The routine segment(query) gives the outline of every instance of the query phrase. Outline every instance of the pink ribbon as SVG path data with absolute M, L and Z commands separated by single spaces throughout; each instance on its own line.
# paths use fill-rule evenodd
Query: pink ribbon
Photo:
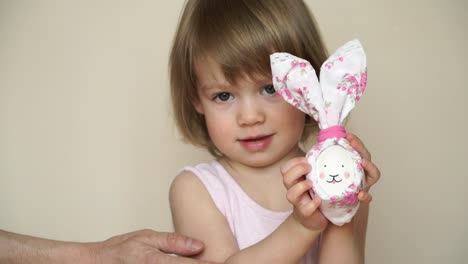
M 325 141 L 326 139 L 333 138 L 345 138 L 347 133 L 346 132 L 345 128 L 342 126 L 336 125 L 338 126 L 332 126 L 328 128 L 319 131 L 318 141 L 319 143 Z

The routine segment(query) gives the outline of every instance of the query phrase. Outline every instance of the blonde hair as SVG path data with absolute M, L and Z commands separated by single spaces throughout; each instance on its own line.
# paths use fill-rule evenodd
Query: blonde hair
M 205 123 L 204 116 L 196 111 L 194 104 L 198 99 L 196 86 L 197 80 L 194 69 L 195 62 L 199 57 L 209 55 L 220 65 L 226 80 L 234 84 L 239 77 L 250 77 L 271 75 L 269 55 L 274 52 L 287 52 L 308 60 L 317 71 L 328 56 L 316 24 L 312 15 L 302 0 L 188 0 L 185 4 L 173 42 L 169 63 L 170 84 L 172 101 L 176 124 L 185 140 L 195 145 L 205 147 L 215 156 L 221 155 L 211 141 Z M 315 122 L 306 122 L 303 139 L 319 128 Z

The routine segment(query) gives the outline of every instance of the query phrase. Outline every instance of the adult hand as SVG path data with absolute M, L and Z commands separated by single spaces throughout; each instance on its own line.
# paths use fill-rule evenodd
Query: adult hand
M 193 256 L 199 253 L 203 250 L 204 245 L 199 241 L 174 233 L 157 232 L 152 230 L 142 230 L 116 236 L 102 242 L 89 243 L 88 245 L 91 251 L 96 264 L 114 263 L 129 264 L 137 263 L 142 264 L 207 264 L 210 262 L 205 262 L 180 256 Z M 169 254 L 175 254 L 179 256 L 168 255 Z

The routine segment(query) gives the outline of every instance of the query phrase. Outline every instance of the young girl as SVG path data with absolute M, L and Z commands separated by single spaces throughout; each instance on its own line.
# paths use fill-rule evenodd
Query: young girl
M 330 224 L 317 208 L 321 204 L 319 199 L 311 200 L 308 192 L 312 186 L 303 176 L 311 170 L 299 145 L 317 126 L 311 119 L 278 96 L 272 84 L 269 55 L 275 52 L 287 52 L 308 60 L 317 70 L 328 56 L 311 15 L 302 0 L 189 0 L 186 4 L 175 37 L 170 59 L 170 74 L 172 99 L 177 125 L 187 141 L 206 148 L 217 158 L 212 162 L 184 168 L 174 181 L 169 192 L 174 225 L 177 232 L 202 240 L 207 248 L 198 258 L 217 262 L 242 263 L 363 263 L 365 233 L 367 222 L 367 204 L 363 204 L 352 222 L 341 227 Z M 360 140 L 352 135 L 347 135 L 351 145 L 363 156 L 367 182 L 366 191 L 358 195 L 361 202 L 370 202 L 368 188 L 378 180 L 380 173 L 370 160 L 370 155 Z

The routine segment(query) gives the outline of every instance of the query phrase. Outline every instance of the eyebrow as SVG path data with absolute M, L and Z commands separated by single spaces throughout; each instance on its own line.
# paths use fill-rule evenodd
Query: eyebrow
M 199 89 L 204 91 L 217 90 L 223 90 L 232 89 L 233 87 L 232 85 L 225 83 L 227 84 L 222 84 L 214 83 L 212 84 L 205 84 L 199 85 Z
M 214 82 L 210 84 L 203 84 L 199 85 L 200 90 L 206 91 L 215 90 L 227 90 L 236 89 L 236 85 L 235 84 L 231 84 L 227 82 L 225 83 L 218 83 Z M 272 79 L 270 78 L 259 78 L 255 80 L 254 81 L 255 85 L 259 86 L 261 85 L 268 84 L 266 83 L 270 84 L 272 83 Z

